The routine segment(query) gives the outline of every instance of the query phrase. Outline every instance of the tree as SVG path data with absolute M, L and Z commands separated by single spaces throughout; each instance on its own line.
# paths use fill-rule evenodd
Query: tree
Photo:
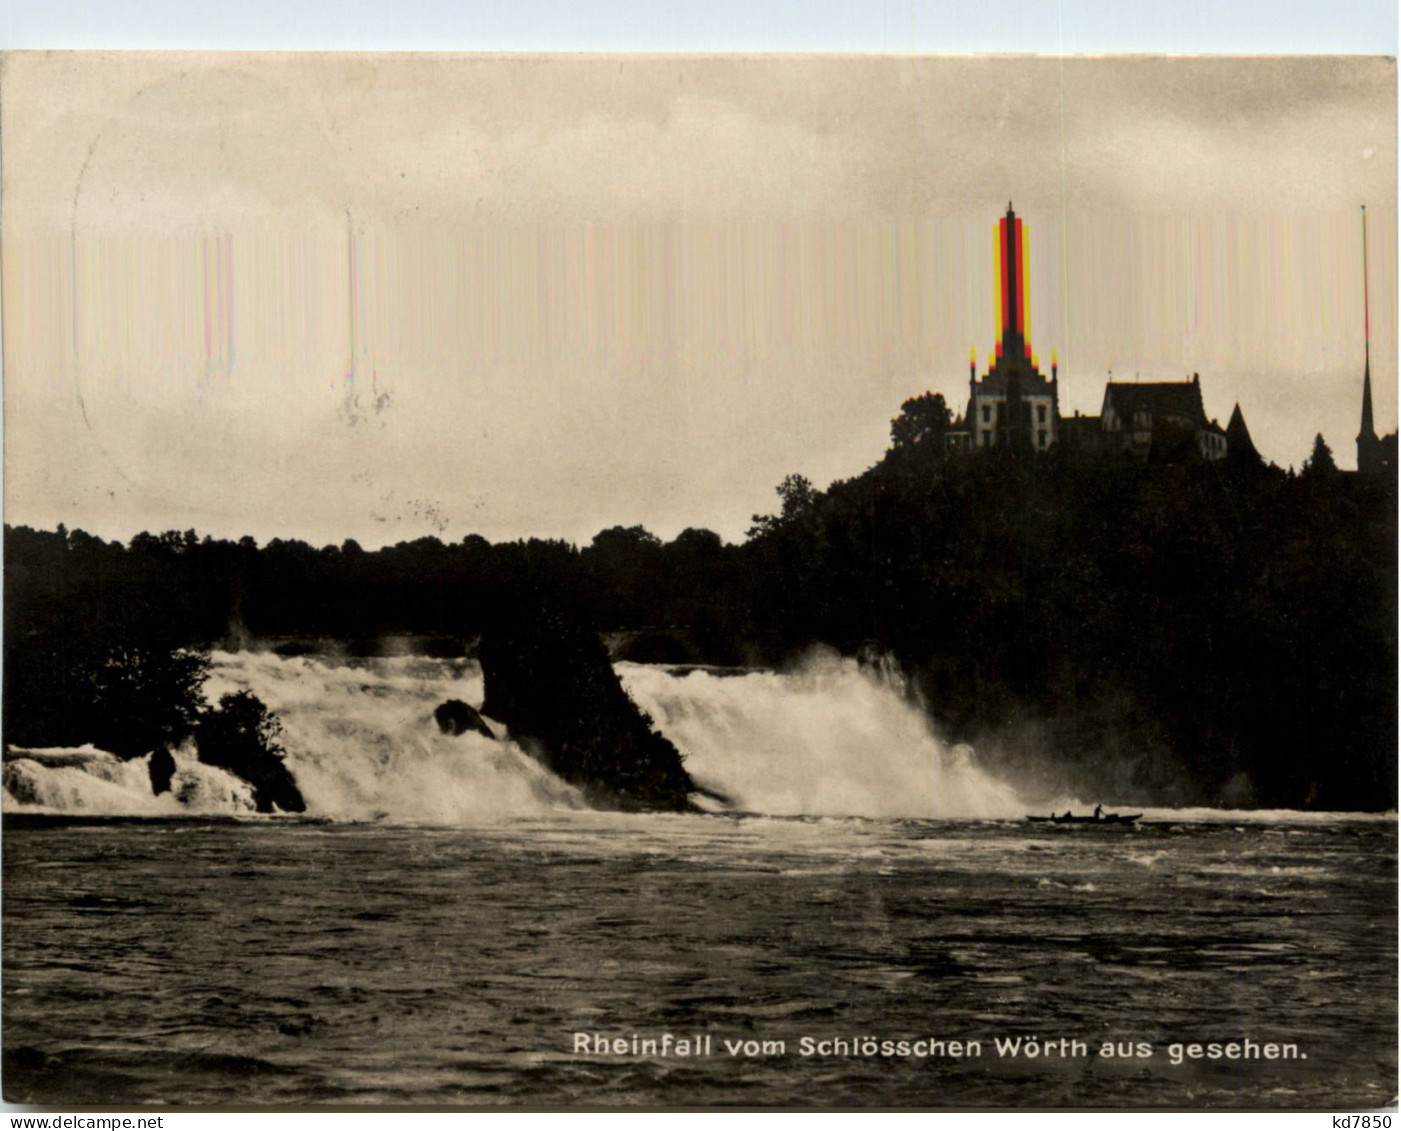
M 272 812 L 274 807 L 284 812 L 305 812 L 305 802 L 285 764 L 285 751 L 280 742 L 283 731 L 281 723 L 257 696 L 245 690 L 222 695 L 218 708 L 202 714 L 193 733 L 201 762 L 226 770 L 253 786 L 255 804 L 259 812 Z
M 182 649 L 170 650 L 126 642 L 113 645 L 90 671 L 74 674 L 73 690 L 82 690 L 86 706 L 91 704 L 86 720 L 86 740 L 123 758 L 141 757 L 162 745 L 177 745 L 194 731 L 202 706 L 201 690 L 208 672 L 208 660 L 203 652 Z
M 625 528 L 618 526 L 606 529 L 595 535 L 591 543 L 591 549 L 606 554 L 634 554 L 648 551 L 660 547 L 661 540 L 640 525 Z
M 608 628 L 626 624 L 654 623 L 660 614 L 659 601 L 664 591 L 662 542 L 639 524 L 626 528 L 617 526 L 601 531 L 593 538 L 590 546 L 579 555 L 589 580 L 594 615 Z
M 1320 432 L 1316 436 L 1312 453 L 1301 469 L 1301 475 L 1307 477 L 1325 476 L 1336 474 L 1338 470 L 1331 451 Z
M 898 449 L 919 446 L 941 456 L 943 450 L 944 438 L 952 423 L 952 413 L 941 394 L 926 392 L 920 396 L 908 399 L 901 404 L 901 415 L 891 421 L 892 448 Z
M 775 490 L 781 500 L 781 510 L 778 516 L 752 515 L 754 525 L 747 533 L 750 538 L 770 533 L 789 526 L 805 515 L 813 512 L 820 495 L 805 476 L 798 474 L 789 474 Z
M 689 527 L 679 534 L 667 547 L 668 551 L 701 557 L 712 557 L 722 551 L 724 543 L 720 535 L 708 529 Z

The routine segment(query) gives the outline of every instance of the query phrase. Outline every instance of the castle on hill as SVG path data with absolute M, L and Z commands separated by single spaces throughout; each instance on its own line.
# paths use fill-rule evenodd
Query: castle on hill
M 1042 453 L 1059 439 L 1058 367 L 1053 356 L 1050 378 L 1041 373 L 1029 339 L 1025 227 L 1009 203 L 1006 216 L 997 223 L 996 234 L 996 313 L 998 330 L 994 356 L 984 377 L 978 378 L 976 352 L 970 358 L 968 409 L 946 434 L 946 447 L 953 452 L 1009 446 Z
M 1230 453 L 1255 455 L 1255 450 L 1238 403 L 1226 428 L 1206 416 L 1198 374 L 1182 382 L 1107 382 L 1099 416 L 1060 414 L 1058 363 L 1053 353 L 1049 378 L 1040 368 L 1030 343 L 1026 228 L 1010 204 L 995 228 L 997 342 L 986 373 L 978 376 L 976 352 L 970 358 L 968 407 L 945 434 L 946 451 L 954 453 L 1002 447 L 1037 454 L 1057 445 L 1083 453 L 1124 453 L 1133 458 L 1175 461 L 1199 457 L 1208 461 L 1222 461 Z

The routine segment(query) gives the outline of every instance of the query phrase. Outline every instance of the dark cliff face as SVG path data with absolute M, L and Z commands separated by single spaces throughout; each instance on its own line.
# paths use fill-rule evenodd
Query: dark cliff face
M 246 691 L 224 694 L 217 710 L 206 712 L 199 721 L 195 734 L 200 760 L 233 774 L 253 787 L 255 805 L 259 812 L 301 813 L 306 811 L 306 803 L 285 763 L 285 753 L 280 744 L 281 724 L 257 697 Z
M 484 681 L 483 713 L 506 724 L 512 735 L 561 778 L 583 789 L 595 802 L 623 809 L 685 810 L 691 807 L 689 795 L 695 788 L 674 745 L 653 729 L 650 719 L 629 699 L 597 635 L 563 612 L 531 607 L 485 632 L 479 655 Z

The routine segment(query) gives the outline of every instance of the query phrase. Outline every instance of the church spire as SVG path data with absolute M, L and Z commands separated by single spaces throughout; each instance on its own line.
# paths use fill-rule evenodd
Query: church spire
M 1370 376 L 1370 334 L 1369 291 L 1367 267 L 1366 210 L 1364 205 L 1361 210 L 1362 225 L 1364 301 L 1364 382 L 1360 430 L 1357 439 L 1357 466 L 1359 471 L 1369 473 L 1376 470 L 1380 457 L 1380 444 L 1375 431 Z
M 1364 374 L 1364 384 L 1360 435 L 1359 436 L 1359 443 L 1365 438 L 1376 439 L 1374 424 L 1372 402 L 1372 395 L 1369 369 L 1365 369 Z

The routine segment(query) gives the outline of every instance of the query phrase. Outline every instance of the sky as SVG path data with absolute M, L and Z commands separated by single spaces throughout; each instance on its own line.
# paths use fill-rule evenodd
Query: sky
M 1179 380 L 1200 372 L 1207 411 L 1224 425 L 1237 402 L 1265 458 L 1298 467 L 1321 430 L 1344 468 L 1354 465 L 1364 355 L 1361 205 L 1367 206 L 1372 371 L 1379 431 L 1396 429 L 1396 77 L 1394 60 L 1371 57 L 483 56 L 24 53 L 6 57 L 0 83 L 3 184 L 6 521 L 50 528 L 60 521 L 112 539 L 159 528 L 375 546 L 421 536 L 560 537 L 583 543 L 605 526 L 642 524 L 665 539 L 696 525 L 737 541 L 792 471 L 825 485 L 876 463 L 902 399 L 933 389 L 963 408 L 971 347 L 983 368 L 994 343 L 992 230 L 1010 200 L 1030 230 L 1031 332 L 1042 366 L 1059 359 L 1063 412 L 1098 413 L 1106 379 Z

